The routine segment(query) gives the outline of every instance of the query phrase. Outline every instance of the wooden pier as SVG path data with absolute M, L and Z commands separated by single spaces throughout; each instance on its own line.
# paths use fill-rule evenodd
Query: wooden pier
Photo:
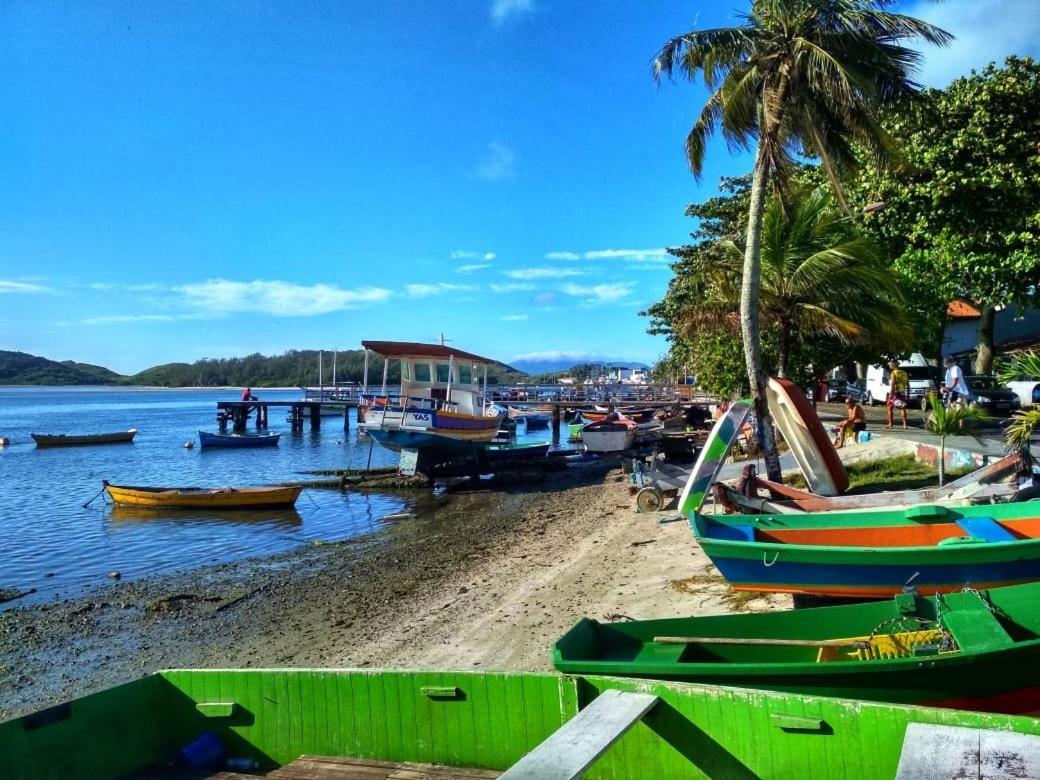
M 229 426 L 236 432 L 246 431 L 251 416 L 257 429 L 262 430 L 268 427 L 270 407 L 286 408 L 292 431 L 299 432 L 303 430 L 305 420 L 309 420 L 311 430 L 316 431 L 321 429 L 322 407 L 343 408 L 343 430 L 349 430 L 350 409 L 358 406 L 357 401 L 312 401 L 308 400 L 288 401 L 217 401 L 217 423 L 221 432 L 226 432 Z

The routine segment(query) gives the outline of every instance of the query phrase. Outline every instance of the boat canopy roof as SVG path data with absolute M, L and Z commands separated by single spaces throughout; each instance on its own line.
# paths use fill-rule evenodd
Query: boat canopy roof
M 447 359 L 451 357 L 457 360 L 470 361 L 481 364 L 492 364 L 497 361 L 445 345 L 410 342 L 378 341 L 367 341 L 362 341 L 362 346 L 387 358 L 434 358 Z

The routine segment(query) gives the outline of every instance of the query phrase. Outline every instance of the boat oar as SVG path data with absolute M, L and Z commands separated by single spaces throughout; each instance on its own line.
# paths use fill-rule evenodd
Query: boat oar
M 831 647 L 861 649 L 869 646 L 868 642 L 846 639 L 825 639 L 821 640 L 801 639 L 714 637 L 691 637 L 659 636 L 652 641 L 659 644 L 714 644 L 813 647 Z
M 101 490 L 93 497 L 89 501 L 82 505 L 84 509 L 85 508 L 89 508 L 92 503 L 100 496 L 104 493 L 108 485 L 107 481 L 103 479 Z

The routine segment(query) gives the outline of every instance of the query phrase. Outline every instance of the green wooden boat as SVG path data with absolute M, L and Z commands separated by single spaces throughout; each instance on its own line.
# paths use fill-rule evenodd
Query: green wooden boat
M 948 777 L 939 760 L 969 761 L 978 773 L 979 764 L 998 759 L 1027 772 L 1035 770 L 1040 721 L 1028 718 L 656 681 L 525 673 L 349 670 L 174 670 L 159 673 L 0 725 L 0 754 L 5 778 L 204 777 L 225 767 L 256 764 L 271 777 L 447 777 L 444 769 L 401 766 L 401 762 L 461 767 L 452 777 L 490 777 L 512 766 L 504 778 L 569 777 L 585 770 L 587 778 L 817 777 L 890 778 L 914 769 L 915 762 Z M 208 768 L 190 771 L 172 761 L 203 758 L 202 744 L 221 748 Z M 595 737 L 586 752 L 561 735 Z M 938 757 L 928 746 L 936 737 L 945 740 L 948 755 Z M 965 751 L 949 750 L 958 739 L 971 745 Z
M 616 675 L 735 686 L 811 694 L 1011 713 L 1040 712 L 1040 584 L 1034 583 L 979 592 L 972 590 L 928 598 L 903 593 L 887 601 L 779 612 L 609 623 L 583 619 L 557 642 L 553 652 L 554 666 L 565 673 Z

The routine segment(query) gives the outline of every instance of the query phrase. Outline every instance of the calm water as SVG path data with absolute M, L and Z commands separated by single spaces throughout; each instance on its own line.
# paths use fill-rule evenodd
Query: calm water
M 0 498 L 2 530 L 0 541 L 0 587 L 37 588 L 39 592 L 11 603 L 17 605 L 61 595 L 74 595 L 106 581 L 107 572 L 120 571 L 124 579 L 285 550 L 308 541 L 343 539 L 379 528 L 381 516 L 405 510 L 409 499 L 399 496 L 306 489 L 293 510 L 228 513 L 169 512 L 155 516 L 109 506 L 99 497 L 88 510 L 81 506 L 99 491 L 102 478 L 117 484 L 214 486 L 260 484 L 294 480 L 302 469 L 362 467 L 368 463 L 369 441 L 357 445 L 353 414 L 350 431 L 345 438 L 341 418 L 324 418 L 321 432 L 291 433 L 283 411 L 271 409 L 270 430 L 283 432 L 278 448 L 247 450 L 183 449 L 183 444 L 200 430 L 215 430 L 216 400 L 238 399 L 233 391 L 136 390 L 83 388 L 0 388 L 0 434 L 13 442 L 0 450 Z M 29 433 L 83 433 L 125 430 L 131 426 L 140 430 L 133 444 L 36 449 Z M 372 466 L 396 464 L 396 456 L 376 446 L 372 450 Z M 298 391 L 259 391 L 262 399 L 298 399 Z

